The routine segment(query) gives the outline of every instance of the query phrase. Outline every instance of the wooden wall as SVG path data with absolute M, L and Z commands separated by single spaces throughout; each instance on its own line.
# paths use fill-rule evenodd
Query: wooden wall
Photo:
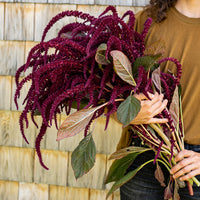
M 34 143 L 35 137 L 38 131 L 32 123 L 27 131 L 25 132 L 30 144 L 26 144 L 22 138 L 19 128 L 18 119 L 23 107 L 21 104 L 17 112 L 13 99 L 15 88 L 14 76 L 16 71 L 25 61 L 28 53 L 31 48 L 40 41 L 42 32 L 45 26 L 51 18 L 59 12 L 65 10 L 80 10 L 96 16 L 103 11 L 108 4 L 115 5 L 120 14 L 131 8 L 135 13 L 143 8 L 141 7 L 148 3 L 148 0 L 0 0 L 0 200 L 101 200 L 105 199 L 106 194 L 111 185 L 105 185 L 104 180 L 109 167 L 111 163 L 108 159 L 109 155 L 114 152 L 121 133 L 121 128 L 116 122 L 112 121 L 106 132 L 104 131 L 105 117 L 99 119 L 95 129 L 94 138 L 96 143 L 97 149 L 96 163 L 91 172 L 76 181 L 70 163 L 71 153 L 82 138 L 81 134 L 71 138 L 66 139 L 56 142 L 57 131 L 55 127 L 49 128 L 41 146 L 44 161 L 50 169 L 48 171 L 43 169 L 40 165 L 34 149 Z M 53 37 L 62 25 L 73 21 L 73 18 L 66 18 L 55 25 L 53 29 L 49 34 L 48 38 Z M 119 190 L 108 199 L 111 200 L 119 200 Z M 27 84 L 23 90 L 22 97 L 26 94 L 29 84 Z M 66 116 L 62 115 L 60 121 L 64 120 Z M 42 119 L 38 116 L 37 120 L 39 123 Z

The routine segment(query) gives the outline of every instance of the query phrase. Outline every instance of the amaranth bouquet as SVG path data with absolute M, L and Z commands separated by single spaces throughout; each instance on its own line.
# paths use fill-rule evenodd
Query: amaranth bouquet
M 24 102 L 25 106 L 19 120 L 21 131 L 24 138 L 28 144 L 28 142 L 24 133 L 24 121 L 27 128 L 29 124 L 27 114 L 31 113 L 32 120 L 37 127 L 34 117 L 36 113 L 40 113 L 42 117 L 42 124 L 38 135 L 35 142 L 36 151 L 38 155 L 41 165 L 46 169 L 48 169 L 43 162 L 40 150 L 40 143 L 46 132 L 47 127 L 51 127 L 53 119 L 57 127 L 57 115 L 65 110 L 67 115 L 69 115 L 59 129 L 57 141 L 67 137 L 73 136 L 84 130 L 84 137 L 72 155 L 72 166 L 74 170 L 75 177 L 78 178 L 89 171 L 94 164 L 96 151 L 95 146 L 90 129 L 90 125 L 94 120 L 103 115 L 107 117 L 105 128 L 108 126 L 110 116 L 117 111 L 118 118 L 124 125 L 124 127 L 128 126 L 138 113 L 141 107 L 140 102 L 133 94 L 143 93 L 149 99 L 148 92 L 152 93 L 156 92 L 164 94 L 164 98 L 168 99 L 168 107 L 157 117 L 164 118 L 168 118 L 169 122 L 165 124 L 157 124 L 130 126 L 134 131 L 150 148 L 131 147 L 116 153 L 113 157 L 117 159 L 112 165 L 106 182 L 116 181 L 108 195 L 135 175 L 139 169 L 145 165 L 146 163 L 136 170 L 125 175 L 126 169 L 134 160 L 136 156 L 150 149 L 155 151 L 155 159 L 147 162 L 162 162 L 169 169 L 175 164 L 174 157 L 183 147 L 183 138 L 182 119 L 180 102 L 180 96 L 178 93 L 178 87 L 181 74 L 181 67 L 178 61 L 173 58 L 161 58 L 162 54 L 162 48 L 156 48 L 157 44 L 145 50 L 145 45 L 144 40 L 151 23 L 151 18 L 147 19 L 144 25 L 144 29 L 141 34 L 134 30 L 135 17 L 133 11 L 127 11 L 122 18 L 119 17 L 114 7 L 110 6 L 97 18 L 88 14 L 77 11 L 65 11 L 55 16 L 49 23 L 44 30 L 41 42 L 31 49 L 26 63 L 17 70 L 16 77 L 16 83 L 17 87 L 15 95 L 15 102 L 17 106 L 17 99 L 20 95 L 20 91 L 25 83 L 30 81 L 31 85 Z M 45 42 L 46 34 L 55 23 L 66 16 L 73 16 L 82 19 L 83 22 L 76 22 L 65 25 L 58 33 L 57 37 Z M 161 63 L 166 61 L 170 61 L 174 62 L 177 68 L 177 72 L 176 76 L 160 72 L 159 67 Z M 32 69 L 30 73 L 19 82 L 20 74 L 28 69 Z M 76 108 L 78 111 L 70 115 L 71 108 Z M 125 164 L 119 170 L 120 162 Z M 128 22 L 123 21 L 128 17 Z

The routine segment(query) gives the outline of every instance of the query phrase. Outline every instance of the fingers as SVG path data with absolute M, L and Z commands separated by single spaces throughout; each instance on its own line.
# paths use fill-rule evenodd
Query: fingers
M 147 124 L 154 123 L 167 123 L 169 120 L 166 118 L 152 118 L 146 122 Z
M 168 119 L 164 118 L 160 119 L 161 118 L 154 118 L 154 116 L 155 116 L 162 112 L 165 107 L 166 109 L 167 104 L 167 100 L 163 100 L 164 95 L 162 94 L 159 95 L 157 92 L 154 94 L 148 93 L 149 98 L 148 98 L 143 94 L 134 94 L 134 98 L 135 97 L 141 101 L 141 107 L 140 111 L 136 117 L 132 122 L 131 120 L 131 124 L 140 124 L 159 123 L 164 123 L 168 122 Z
M 174 179 L 179 178 L 180 178 L 181 181 L 183 181 L 193 177 L 199 174 L 200 174 L 200 154 L 192 151 L 186 150 L 184 150 L 180 152 L 179 153 L 175 158 L 175 159 L 178 163 L 170 170 L 170 172 L 173 176 Z

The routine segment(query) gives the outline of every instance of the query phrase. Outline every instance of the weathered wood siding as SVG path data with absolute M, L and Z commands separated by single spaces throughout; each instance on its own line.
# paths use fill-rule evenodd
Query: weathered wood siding
M 50 169 L 45 171 L 40 165 L 34 147 L 34 143 L 38 130 L 30 120 L 29 128 L 25 132 L 29 144 L 25 143 L 21 135 L 18 121 L 20 114 L 24 107 L 22 103 L 30 86 L 30 82 L 26 84 L 22 91 L 18 111 L 14 102 L 14 95 L 16 87 L 14 78 L 16 71 L 26 60 L 29 50 L 41 40 L 43 29 L 51 18 L 58 13 L 65 10 L 79 10 L 97 16 L 104 10 L 107 5 L 115 5 L 120 15 L 129 9 L 137 12 L 148 3 L 148 0 L 0 0 L 0 166 L 0 200 L 101 200 L 105 199 L 107 192 L 110 188 L 111 184 L 105 185 L 104 180 L 112 161 L 108 160 L 110 154 L 115 151 L 116 145 L 120 137 L 121 128 L 119 124 L 112 119 L 108 129 L 104 132 L 105 117 L 99 118 L 95 128 L 94 135 L 97 151 L 96 162 L 94 167 L 89 173 L 77 180 L 74 177 L 71 165 L 71 154 L 82 138 L 84 134 L 79 134 L 73 137 L 56 142 L 57 132 L 55 125 L 48 129 L 46 135 L 41 144 L 42 154 L 44 162 Z M 59 28 L 65 24 L 75 20 L 72 16 L 59 21 L 47 35 L 47 39 L 54 37 Z M 117 191 L 107 200 L 119 200 L 119 191 Z M 58 116 L 59 124 L 67 117 L 63 114 Z M 41 117 L 37 115 L 36 119 L 37 123 L 41 125 Z M 28 116 L 29 120 L 32 117 Z

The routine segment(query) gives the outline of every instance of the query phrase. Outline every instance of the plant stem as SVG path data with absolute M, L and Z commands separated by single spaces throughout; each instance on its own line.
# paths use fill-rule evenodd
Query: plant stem
M 151 123 L 152 124 L 149 124 L 159 135 L 163 140 L 164 141 L 166 145 L 170 147 L 171 145 L 171 144 L 168 138 L 160 128 L 155 124 Z

